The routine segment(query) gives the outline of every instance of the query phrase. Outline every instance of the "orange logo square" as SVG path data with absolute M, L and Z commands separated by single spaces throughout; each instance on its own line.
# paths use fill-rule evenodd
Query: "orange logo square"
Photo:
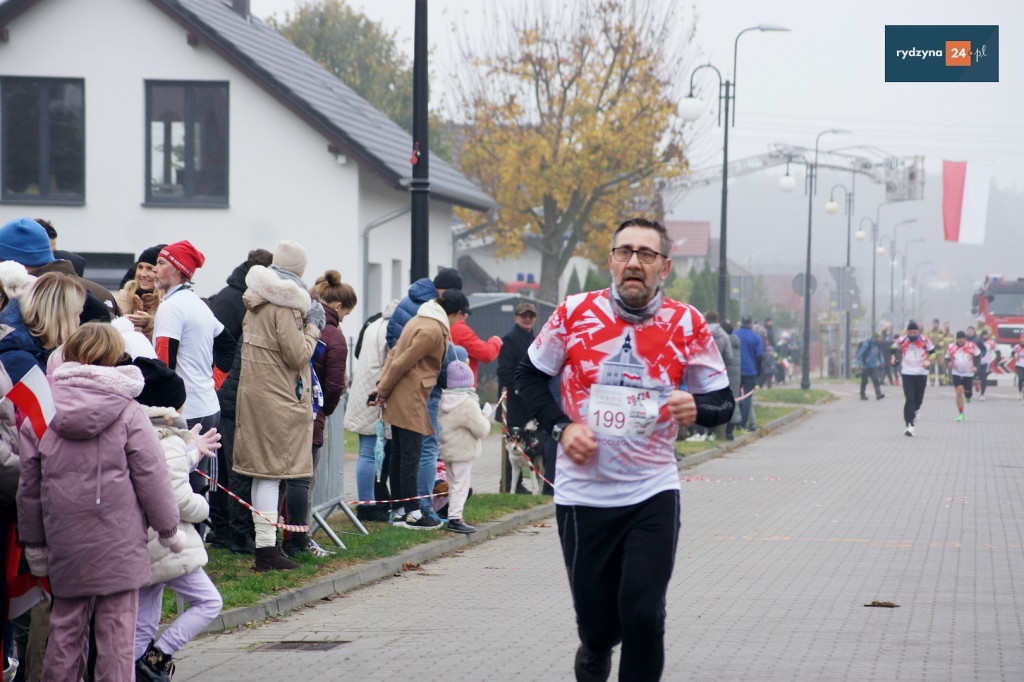
M 971 66 L 971 41 L 946 41 L 945 66 Z

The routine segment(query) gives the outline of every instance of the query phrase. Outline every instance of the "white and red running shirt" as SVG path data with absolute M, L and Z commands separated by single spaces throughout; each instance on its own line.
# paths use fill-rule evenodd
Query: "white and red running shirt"
M 928 370 L 924 363 L 928 358 L 928 354 L 935 348 L 931 341 L 924 335 L 919 333 L 916 339 L 911 340 L 908 336 L 901 336 L 894 342 L 893 346 L 901 351 L 902 357 L 901 374 L 912 375 L 928 375 Z
M 1014 360 L 1014 368 L 1019 367 L 1024 368 L 1024 345 L 1017 343 L 1019 344 L 1014 345 L 1011 354 Z
M 670 393 L 684 386 L 692 394 L 707 394 L 730 386 L 725 366 L 703 316 L 693 307 L 667 298 L 653 317 L 635 326 L 614 316 L 607 290 L 570 295 L 558 306 L 527 351 L 535 367 L 551 376 L 561 374 L 562 409 L 574 422 L 590 425 L 599 444 L 599 453 L 583 465 L 576 464 L 558 447 L 556 470 L 555 503 L 612 508 L 638 503 L 660 492 L 680 488 L 675 452 L 677 426 L 667 408 Z
M 995 341 L 991 339 L 982 342 L 980 348 L 983 354 L 981 360 L 981 364 L 988 366 L 995 360 L 995 352 L 997 345 Z
M 945 355 L 949 363 L 951 373 L 958 376 L 973 376 L 975 367 L 973 359 L 981 354 L 980 350 L 972 341 L 967 341 L 962 347 L 954 343 L 950 344 L 947 349 Z

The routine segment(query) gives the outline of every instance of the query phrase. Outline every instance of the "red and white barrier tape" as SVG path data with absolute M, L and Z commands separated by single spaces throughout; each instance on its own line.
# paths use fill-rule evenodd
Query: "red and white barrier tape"
M 277 522 L 273 522 L 236 494 L 220 484 L 202 471 L 196 470 L 196 472 L 218 487 L 235 500 L 264 520 L 278 528 L 291 532 L 298 533 L 307 533 L 309 530 L 309 526 L 303 526 L 284 524 Z
M 204 477 L 242 505 L 276 527 L 293 532 L 308 532 L 310 526 L 295 526 L 287 524 L 277 523 L 272 522 L 250 504 L 240 497 L 235 493 L 221 485 L 203 472 L 195 471 Z M 447 492 L 419 496 L 396 499 L 378 500 L 360 500 L 343 502 L 348 505 L 379 504 L 387 504 L 425 499 L 447 495 Z

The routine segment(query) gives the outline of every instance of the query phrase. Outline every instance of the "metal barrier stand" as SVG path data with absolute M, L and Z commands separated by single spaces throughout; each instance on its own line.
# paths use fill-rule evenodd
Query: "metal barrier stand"
M 346 394 L 333 414 L 326 419 L 324 431 L 324 442 L 316 472 L 316 485 L 313 492 L 310 537 L 314 535 L 317 529 L 322 529 L 334 544 L 341 549 L 347 549 L 336 533 L 328 524 L 326 520 L 336 509 L 341 508 L 361 534 L 368 535 L 368 531 L 352 510 L 344 501 L 344 436 L 343 423 L 347 398 Z

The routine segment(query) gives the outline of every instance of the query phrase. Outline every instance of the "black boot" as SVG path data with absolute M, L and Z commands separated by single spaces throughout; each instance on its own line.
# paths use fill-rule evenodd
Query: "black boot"
M 274 546 L 275 547 L 255 548 L 255 561 L 254 570 L 257 572 L 264 572 L 272 570 L 290 570 L 298 567 L 299 565 L 282 554 L 278 547 Z
M 309 542 L 307 533 L 292 532 L 289 539 L 282 542 L 282 549 L 286 556 L 294 559 L 301 554 L 309 553 Z
M 152 640 L 146 651 L 136 662 L 136 682 L 169 682 L 174 672 L 175 667 L 172 661 L 171 655 L 163 653 L 156 646 Z

